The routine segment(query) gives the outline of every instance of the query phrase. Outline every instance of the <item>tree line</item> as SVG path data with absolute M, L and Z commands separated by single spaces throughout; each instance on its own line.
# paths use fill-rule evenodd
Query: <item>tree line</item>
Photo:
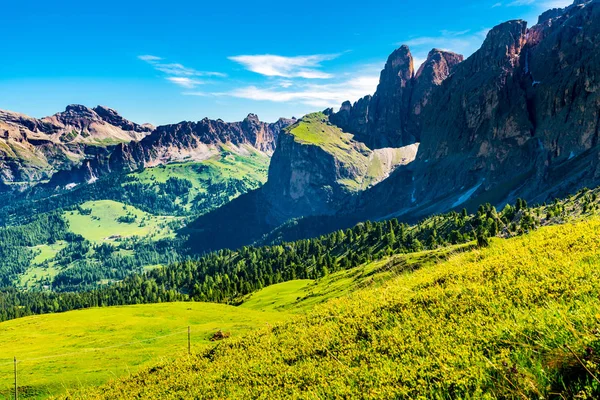
M 1 320 L 35 314 L 66 311 L 86 307 L 121 305 L 187 300 L 219 302 L 235 302 L 240 297 L 270 285 L 296 279 L 317 279 L 330 273 L 351 268 L 393 254 L 415 252 L 449 245 L 476 241 L 481 246 L 488 245 L 490 236 L 519 234 L 534 228 L 538 222 L 534 212 L 520 199 L 515 206 L 508 205 L 500 213 L 490 204 L 482 205 L 474 215 L 468 215 L 466 210 L 433 216 L 411 226 L 394 219 L 377 222 L 366 221 L 346 230 L 340 230 L 315 238 L 260 247 L 246 246 L 238 250 L 221 250 L 209 253 L 194 259 L 172 263 L 165 267 L 131 275 L 114 284 L 78 292 L 71 291 L 53 292 L 21 292 L 11 289 L 0 292 Z M 92 268 L 85 267 L 55 278 L 55 285 L 72 291 L 88 279 L 81 277 L 87 274 L 94 274 Z

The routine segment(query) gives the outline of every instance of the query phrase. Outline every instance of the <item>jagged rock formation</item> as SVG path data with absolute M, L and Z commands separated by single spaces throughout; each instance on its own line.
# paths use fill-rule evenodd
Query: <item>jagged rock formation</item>
M 461 56 L 437 50 L 431 52 L 425 64 L 414 74 L 410 52 L 405 46 L 390 55 L 375 96 L 362 98 L 354 104 L 344 103 L 338 113 L 329 113 L 329 120 L 372 148 L 421 142 L 415 161 L 396 168 L 387 179 L 357 194 L 339 192 L 339 177 L 346 169 L 340 169 L 339 155 L 334 163 L 305 149 L 295 149 L 293 142 L 285 143 L 276 151 L 269 180 L 263 189 L 241 198 L 192 225 L 204 233 L 203 240 L 212 241 L 208 248 L 233 247 L 253 242 L 287 218 L 305 217 L 295 224 L 295 230 L 309 236 L 364 220 L 396 216 L 406 220 L 414 220 L 429 214 L 465 207 L 472 209 L 483 201 L 500 206 L 521 196 L 531 202 L 543 202 L 586 186 L 596 186 L 600 181 L 600 148 L 598 144 L 600 125 L 600 1 L 578 1 L 570 7 L 543 14 L 538 25 L 528 29 L 525 21 L 510 21 L 499 25 L 489 32 L 480 50 L 463 62 Z M 208 228 L 227 216 L 241 215 L 237 231 Z M 285 150 L 289 157 L 277 153 Z M 285 238 L 284 231 L 276 235 Z M 321 231 L 312 228 L 316 223 Z
M 246 155 L 255 150 L 260 151 L 270 156 L 275 149 L 277 138 L 282 129 L 296 121 L 282 118 L 274 123 L 261 122 L 256 115 L 250 114 L 243 121 L 230 123 L 220 120 L 211 120 L 207 118 L 197 122 L 185 122 L 157 127 L 148 135 L 139 141 L 124 143 L 108 148 L 106 152 L 98 154 L 93 158 L 86 160 L 80 167 L 54 175 L 52 184 L 63 185 L 75 182 L 89 181 L 112 172 L 129 171 L 175 162 L 190 161 L 203 161 L 224 151 Z
M 0 110 L 0 180 L 7 182 L 36 182 L 50 177 L 57 171 L 69 168 L 96 153 L 103 147 L 114 144 L 139 140 L 149 133 L 153 129 L 126 120 L 110 109 L 103 107 L 92 109 L 79 105 L 69 105 L 65 111 L 46 118 L 36 119 L 21 114 Z
M 279 223 L 291 218 L 310 215 L 329 215 L 337 212 L 341 201 L 350 194 L 362 191 L 382 181 L 398 166 L 410 163 L 416 155 L 417 145 L 400 148 L 391 148 L 372 150 L 328 122 L 327 117 L 321 113 L 306 115 L 295 125 L 282 134 L 278 143 L 278 148 L 271 161 L 268 181 L 262 190 L 272 206 L 269 211 L 278 210 Z
M 464 60 L 462 56 L 451 52 L 435 49 L 430 52 L 426 61 L 415 74 L 412 56 L 407 46 L 402 46 L 389 56 L 385 66 L 381 73 L 380 82 L 374 95 L 365 97 L 356 102 L 353 107 L 349 102 L 343 103 L 339 111 L 330 116 L 331 121 L 346 131 L 355 134 L 356 139 L 362 141 L 372 148 L 391 147 L 400 147 L 419 142 L 421 134 L 420 117 L 423 108 L 427 105 L 433 89 L 441 84 L 453 71 L 456 66 Z
M 139 125 L 125 119 L 112 109 L 101 106 L 91 109 L 81 105 L 69 105 L 64 112 L 40 119 L 36 119 L 19 114 L 0 110 L 0 180 L 6 182 L 22 182 L 33 183 L 50 178 L 53 185 L 64 185 L 94 180 L 104 174 L 121 171 L 129 171 L 176 161 L 201 161 L 219 153 L 226 147 L 228 151 L 244 153 L 255 149 L 270 156 L 274 150 L 279 132 L 295 120 L 282 119 L 272 124 L 262 122 L 252 113 L 242 122 L 228 123 L 221 120 L 212 121 L 206 118 L 198 122 L 183 122 L 156 128 L 150 125 Z
M 311 216 L 332 216 L 337 214 L 347 199 L 384 180 L 398 167 L 412 162 L 417 154 L 418 143 L 400 148 L 385 148 L 373 150 L 329 122 L 328 117 L 322 113 L 308 114 L 279 135 L 277 148 L 271 161 L 267 183 L 258 190 L 241 196 L 225 206 L 199 218 L 190 225 L 186 231 L 190 236 L 190 247 L 201 246 L 198 250 L 215 249 L 226 247 L 233 248 L 253 242 L 290 219 Z
M 512 21 L 499 25 L 490 31 L 481 49 L 456 67 L 453 74 L 431 95 L 430 103 L 421 116 L 421 143 L 417 158 L 410 168 L 401 169 L 388 180 L 364 195 L 361 205 L 363 213 L 381 216 L 391 215 L 416 217 L 488 201 L 499 206 L 520 196 L 531 202 L 543 202 L 586 186 L 598 186 L 600 176 L 598 138 L 600 126 L 600 1 L 589 1 L 541 15 L 539 24 L 528 30 L 524 21 Z

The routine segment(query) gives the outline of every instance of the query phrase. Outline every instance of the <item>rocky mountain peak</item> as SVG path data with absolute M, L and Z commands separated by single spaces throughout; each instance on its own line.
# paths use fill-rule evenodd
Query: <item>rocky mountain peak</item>
M 349 101 L 344 102 L 338 112 L 330 116 L 331 121 L 346 131 L 355 134 L 356 138 L 372 148 L 401 147 L 412 144 L 420 140 L 420 126 L 415 117 L 420 114 L 423 107 L 427 104 L 432 88 L 439 85 L 450 76 L 456 66 L 463 61 L 463 56 L 454 53 L 438 49 L 434 49 L 430 52 L 426 62 L 420 67 L 419 71 L 415 74 L 412 55 L 408 46 L 403 45 L 390 55 L 382 72 L 376 93 L 372 96 L 367 96 L 359 100 L 353 106 Z
M 465 59 L 462 55 L 451 52 L 438 49 L 434 49 L 430 51 L 426 60 L 421 66 L 415 76 L 410 106 L 411 107 L 410 129 L 420 141 L 421 124 L 420 116 L 426 106 L 430 103 L 433 90 L 440 85 L 453 73 L 455 69 Z
M 396 77 L 400 78 L 399 82 L 400 84 L 411 79 L 414 74 L 413 58 L 409 48 L 407 45 L 403 45 L 397 49 L 389 56 L 384 69 L 381 74 L 382 81 L 386 77 L 392 78 Z
M 92 110 L 104 121 L 114 126 L 120 127 L 124 130 L 128 131 L 143 132 L 151 132 L 153 127 L 145 125 L 139 125 L 128 120 L 124 118 L 115 110 L 111 108 L 99 105 Z
M 478 51 L 480 64 L 482 67 L 497 66 L 502 66 L 506 61 L 514 65 L 527 41 L 527 22 L 523 20 L 513 20 L 498 25 L 490 30 L 487 35 L 480 50 Z
M 249 113 L 245 119 L 245 121 L 253 122 L 257 123 L 261 122 L 260 121 L 259 117 L 255 114 L 253 113 Z
M 431 81 L 437 85 L 441 84 L 451 73 L 454 67 L 463 61 L 465 59 L 462 55 L 452 52 L 439 49 L 434 49 L 430 51 L 426 60 L 421 66 L 414 77 L 418 80 L 423 76 L 423 78 Z
M 75 104 L 71 104 L 66 107 L 64 112 L 55 115 L 71 116 L 75 116 L 93 118 L 97 118 L 95 111 L 83 105 Z

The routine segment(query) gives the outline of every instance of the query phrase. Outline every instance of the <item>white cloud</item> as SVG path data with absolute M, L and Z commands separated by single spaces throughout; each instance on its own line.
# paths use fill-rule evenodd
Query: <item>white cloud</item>
M 573 0 L 549 0 L 551 1 L 546 1 L 542 3 L 543 8 L 547 9 L 558 8 L 564 8 L 569 6 L 573 4 Z
M 296 102 L 315 107 L 336 107 L 340 106 L 342 102 L 348 100 L 355 101 L 363 97 L 367 94 L 372 94 L 375 90 L 379 80 L 378 76 L 363 75 L 342 82 L 327 84 L 301 84 L 296 86 L 294 90 L 283 90 L 279 87 L 265 87 L 249 86 L 232 90 L 224 93 L 212 93 L 216 96 L 228 96 L 258 101 L 285 102 Z
M 244 55 L 229 57 L 229 59 L 242 65 L 250 71 L 269 77 L 297 78 L 312 79 L 328 79 L 334 77 L 330 74 L 319 70 L 321 66 L 321 62 L 337 58 L 340 54 L 333 54 L 327 55 L 325 54 L 317 55 L 286 57 L 277 55 Z
M 508 6 L 521 6 L 528 5 L 532 4 L 536 2 L 536 0 L 515 0 L 509 3 L 508 2 Z
M 163 59 L 160 57 L 155 56 L 151 55 L 142 55 L 137 57 L 140 58 L 138 59 L 148 62 L 159 61 Z
M 182 87 L 187 88 L 193 88 L 197 86 L 205 83 L 205 82 L 187 77 L 167 77 L 166 79 L 171 82 Z
M 409 46 L 413 55 L 415 68 L 417 71 L 419 67 L 425 60 L 429 51 L 433 48 L 437 48 L 458 53 L 468 57 L 480 47 L 490 29 L 485 29 L 475 32 L 469 30 L 456 32 L 452 31 L 442 30 L 438 36 L 428 36 L 412 38 L 397 45 L 404 44 Z
M 524 6 L 535 5 L 537 9 L 546 10 L 556 8 L 564 8 L 569 6 L 573 4 L 573 0 L 513 0 L 505 5 L 511 7 L 520 6 Z M 501 6 L 503 3 L 496 3 L 493 7 Z
M 148 63 L 155 69 L 167 75 L 165 79 L 175 84 L 185 88 L 192 88 L 206 82 L 191 78 L 194 77 L 206 76 L 213 77 L 226 77 L 227 75 L 219 72 L 205 71 L 200 71 L 190 68 L 178 63 L 165 63 L 163 58 L 152 55 L 142 55 L 137 58 Z

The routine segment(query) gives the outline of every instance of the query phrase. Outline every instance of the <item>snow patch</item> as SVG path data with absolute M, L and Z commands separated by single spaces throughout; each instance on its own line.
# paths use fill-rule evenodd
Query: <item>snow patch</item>
M 569 156 L 568 160 L 570 160 L 575 157 L 575 155 L 573 151 L 571 151 Z
M 468 200 L 479 188 L 482 184 L 481 182 L 474 187 L 469 190 L 459 197 L 457 201 L 453 203 L 452 207 L 456 207 L 462 204 Z
M 65 189 L 68 190 L 75 188 L 78 184 L 76 183 L 70 183 L 66 185 L 65 184 Z

